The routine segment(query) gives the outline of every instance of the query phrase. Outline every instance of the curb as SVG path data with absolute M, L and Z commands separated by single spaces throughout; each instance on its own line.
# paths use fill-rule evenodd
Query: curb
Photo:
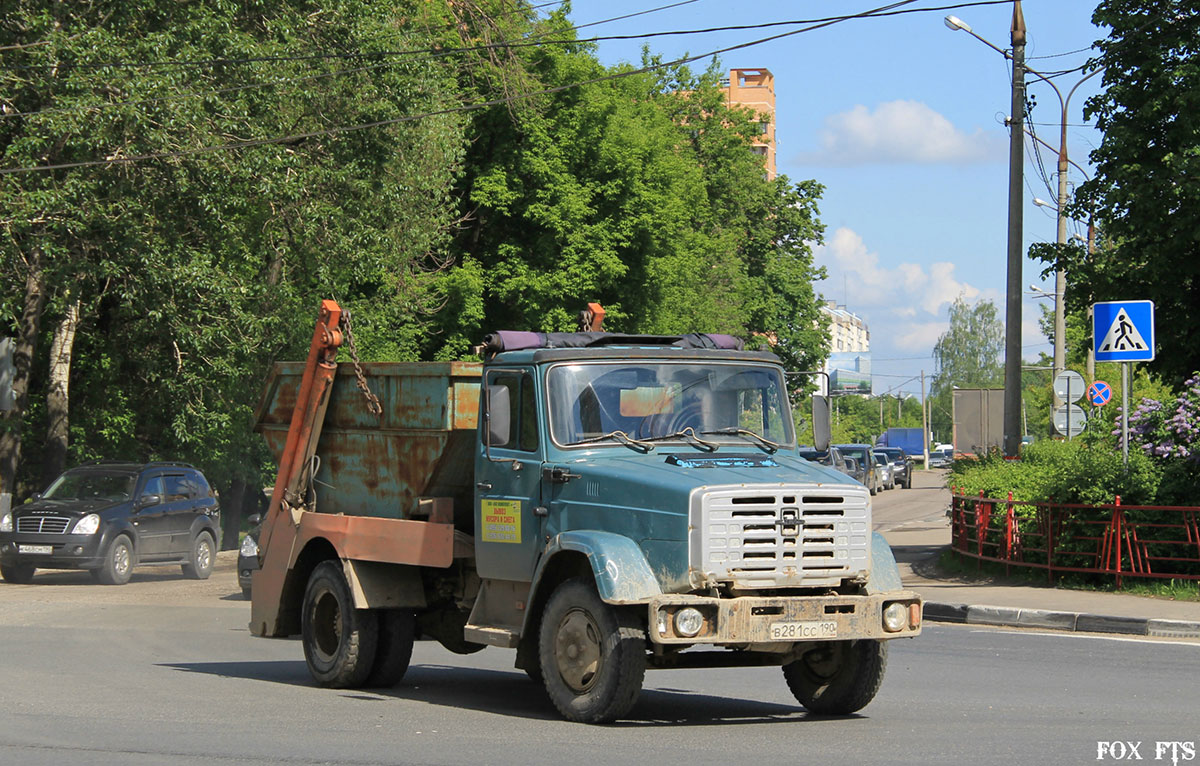
M 1011 627 L 1034 628 L 1075 632 L 1102 633 L 1171 638 L 1200 638 L 1200 622 L 1147 618 L 1137 618 L 980 605 L 926 602 L 924 606 L 924 617 L 926 621 Z

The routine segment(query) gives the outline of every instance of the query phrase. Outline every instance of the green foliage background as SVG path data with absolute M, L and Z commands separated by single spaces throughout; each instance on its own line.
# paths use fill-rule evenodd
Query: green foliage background
M 365 360 L 455 359 L 491 329 L 565 330 L 587 300 L 607 307 L 606 329 L 630 332 L 727 332 L 768 342 L 791 369 L 813 369 L 823 355 L 810 244 L 821 240 L 816 181 L 767 180 L 748 144 L 758 127 L 749 113 L 726 107 L 716 61 L 703 73 L 668 66 L 641 73 L 603 67 L 588 44 L 487 48 L 490 42 L 529 38 L 574 39 L 563 12 L 540 18 L 528 2 L 283 2 L 256 0 L 187 4 L 159 1 L 50 3 L 16 0 L 0 16 L 0 168 L 18 168 L 145 156 L 142 161 L 0 175 L 0 332 L 33 342 L 27 407 L 0 420 L 0 434 L 20 437 L 20 469 L 0 480 L 21 495 L 40 488 L 45 441 L 50 338 L 73 303 L 81 309 L 70 369 L 70 465 L 89 458 L 180 459 L 196 462 L 223 489 L 253 488 L 269 478 L 271 460 L 252 428 L 262 381 L 271 362 L 304 355 L 320 299 L 332 296 L 352 312 L 359 350 Z M 628 76 L 545 92 L 617 74 Z

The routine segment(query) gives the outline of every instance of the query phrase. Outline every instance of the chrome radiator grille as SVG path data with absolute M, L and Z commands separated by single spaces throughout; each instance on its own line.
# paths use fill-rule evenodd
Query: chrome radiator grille
M 809 486 L 758 488 L 748 487 L 708 488 L 693 495 L 689 552 L 692 568 L 713 578 L 747 589 L 832 586 L 869 569 L 870 517 L 867 493 L 819 489 Z
M 70 522 L 70 518 L 59 516 L 26 516 L 17 519 L 16 532 L 28 533 L 65 534 Z

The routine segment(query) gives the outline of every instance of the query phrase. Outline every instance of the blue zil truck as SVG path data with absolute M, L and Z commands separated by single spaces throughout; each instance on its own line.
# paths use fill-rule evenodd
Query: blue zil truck
M 902 586 L 889 545 L 871 529 L 871 499 L 862 484 L 800 457 L 783 369 L 774 354 L 746 351 L 728 336 L 624 336 L 591 330 L 566 334 L 500 333 L 488 337 L 483 362 L 337 364 L 336 357 L 347 328 L 337 303 L 324 301 L 307 362 L 276 364 L 259 408 L 259 429 L 279 458 L 280 470 L 260 536 L 260 567 L 252 579 L 251 633 L 261 636 L 300 636 L 308 668 L 318 684 L 334 687 L 390 686 L 402 679 L 416 640 L 431 639 L 462 655 L 491 646 L 515 650 L 515 665 L 543 687 L 558 711 L 569 720 L 599 724 L 627 715 L 637 701 L 646 669 L 779 666 L 795 699 L 814 714 L 850 714 L 868 704 L 881 685 L 889 640 L 919 635 L 922 600 Z M 819 398 L 813 412 L 818 441 L 828 443 L 828 405 Z

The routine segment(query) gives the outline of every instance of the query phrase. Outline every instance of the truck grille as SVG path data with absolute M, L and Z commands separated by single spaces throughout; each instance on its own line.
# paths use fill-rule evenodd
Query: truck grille
M 866 493 L 851 493 L 796 486 L 769 489 L 742 487 L 701 491 L 693 498 L 690 555 L 692 566 L 717 579 L 746 589 L 837 586 L 841 580 L 869 570 L 870 516 Z
M 25 533 L 65 534 L 70 524 L 70 518 L 59 516 L 26 516 L 17 519 L 16 532 Z

